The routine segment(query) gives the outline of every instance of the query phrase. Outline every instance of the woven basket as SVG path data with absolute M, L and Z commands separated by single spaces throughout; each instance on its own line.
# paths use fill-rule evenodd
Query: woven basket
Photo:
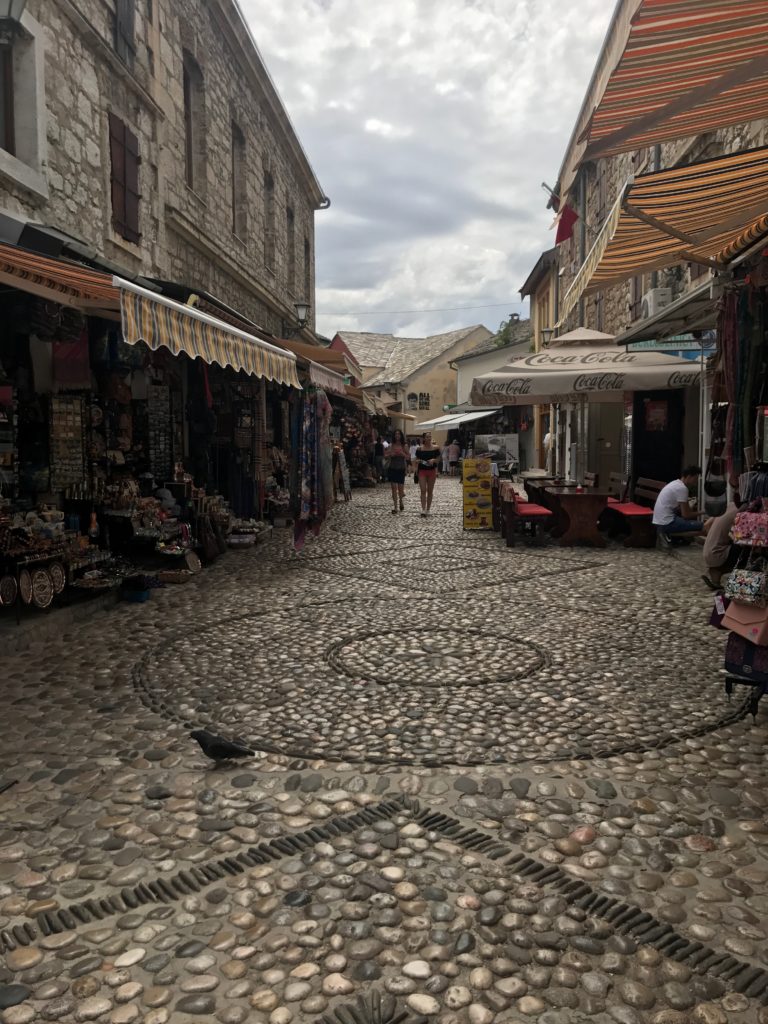
M 156 573 L 158 579 L 165 584 L 183 584 L 189 582 L 193 576 L 192 572 L 180 570 L 162 570 Z

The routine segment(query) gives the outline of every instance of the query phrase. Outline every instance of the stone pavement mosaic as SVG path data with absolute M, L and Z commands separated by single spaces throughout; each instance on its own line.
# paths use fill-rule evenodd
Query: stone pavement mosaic
M 768 1024 L 768 842 L 764 709 L 754 724 L 739 693 L 727 704 L 718 676 L 724 636 L 706 627 L 710 600 L 692 565 L 649 551 L 506 547 L 494 535 L 462 533 L 458 485 L 439 480 L 433 518 L 422 520 L 409 488 L 406 514 L 391 517 L 385 491 L 356 493 L 350 506 L 338 506 L 322 536 L 297 557 L 283 536 L 265 548 L 230 555 L 189 585 L 156 593 L 146 606 L 118 606 L 2 658 L 0 685 L 7 726 L 0 758 L 0 816 L 0 1021 L 5 1024 L 45 1021 L 163 1024 L 266 1022 L 501 1024 L 646 1024 Z M 254 745 L 258 756 L 239 765 L 208 766 L 187 731 L 201 724 Z

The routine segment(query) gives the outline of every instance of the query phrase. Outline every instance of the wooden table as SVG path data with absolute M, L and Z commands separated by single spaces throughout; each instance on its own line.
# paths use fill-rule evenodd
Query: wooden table
M 607 505 L 607 500 L 611 493 L 607 490 L 584 489 L 580 490 L 570 487 L 548 487 L 546 492 L 552 500 L 561 519 L 557 529 L 553 534 L 558 537 L 561 546 L 584 544 L 600 547 L 606 547 L 606 541 L 598 530 L 598 518 Z

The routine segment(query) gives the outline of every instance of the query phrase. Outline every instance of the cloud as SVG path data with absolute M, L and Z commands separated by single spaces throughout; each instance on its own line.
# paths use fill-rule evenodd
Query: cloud
M 555 0 L 391 0 L 386 4 L 361 3 L 357 0 L 284 0 L 278 4 L 241 0 L 245 15 L 309 157 L 333 205 L 316 216 L 318 330 L 329 335 L 338 329 L 427 334 L 481 321 L 494 328 L 505 313 L 522 310 L 518 290 L 542 250 L 555 243 L 541 181 L 554 182 L 612 11 L 606 0 L 575 0 L 567 5 Z M 390 311 L 446 308 L 446 312 L 394 314 Z M 486 308 L 452 311 L 446 307 L 485 304 Z

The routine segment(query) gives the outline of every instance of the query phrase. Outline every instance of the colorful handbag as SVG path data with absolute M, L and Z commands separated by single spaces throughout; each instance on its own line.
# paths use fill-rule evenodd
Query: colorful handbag
M 742 604 L 738 602 L 731 602 L 722 619 L 722 628 L 728 629 L 754 644 L 760 646 L 768 646 L 768 608 L 763 608 Z
M 744 551 L 740 553 L 739 562 L 726 579 L 724 590 L 724 595 L 732 601 L 736 601 L 746 605 L 762 608 L 768 606 L 768 574 L 765 569 L 765 559 L 759 553 Z
M 741 545 L 763 546 L 768 547 L 768 512 L 759 512 L 746 511 L 737 513 L 729 535 L 734 543 Z

